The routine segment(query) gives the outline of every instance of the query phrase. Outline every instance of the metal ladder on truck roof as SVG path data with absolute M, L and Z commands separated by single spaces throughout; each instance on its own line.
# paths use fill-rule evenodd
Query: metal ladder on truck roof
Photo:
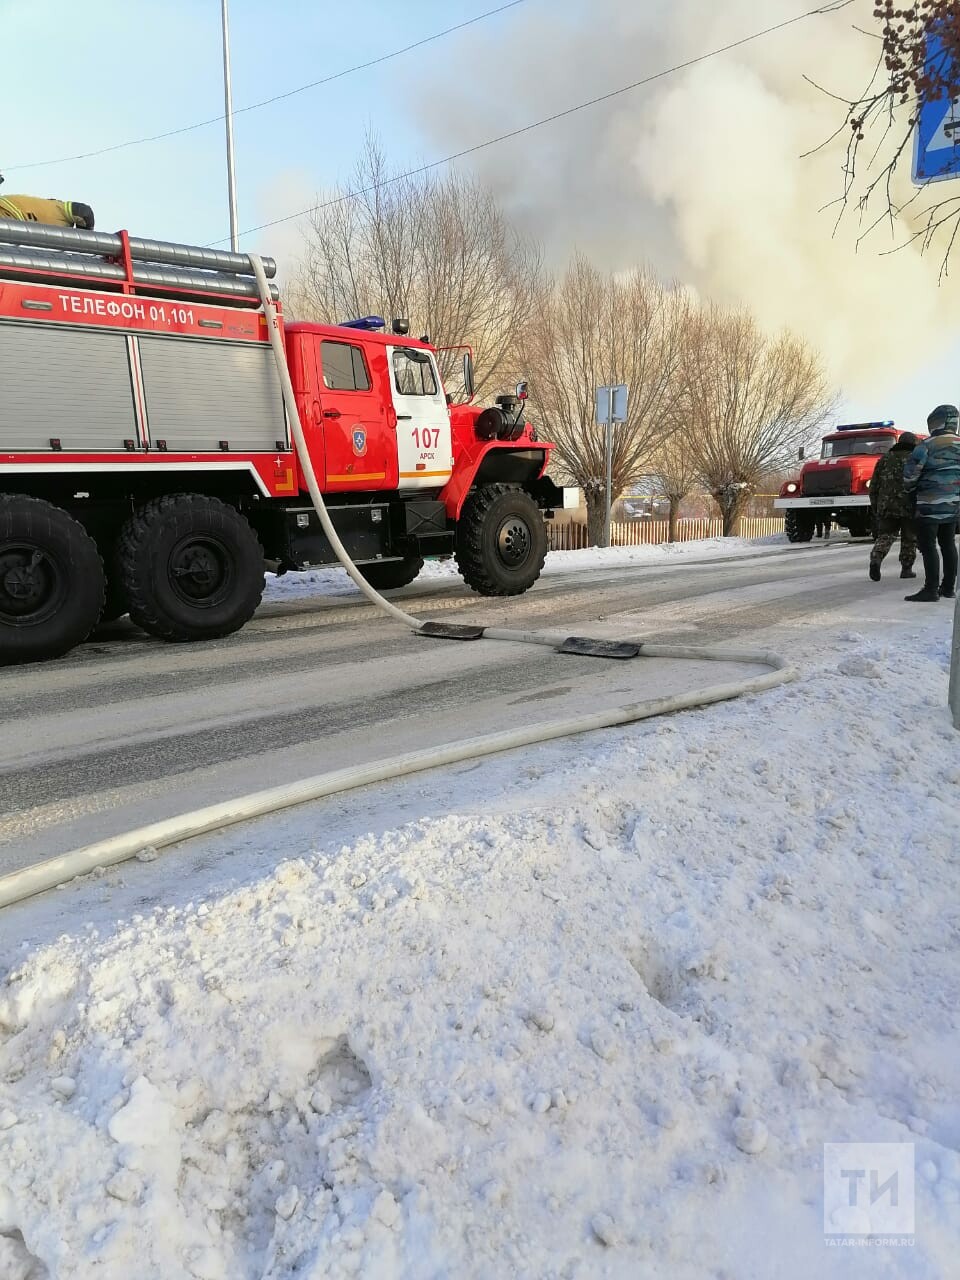
M 113 234 L 0 218 L 0 279 L 121 292 L 125 294 L 158 296 L 185 301 L 213 301 L 227 305 L 260 307 L 260 297 L 247 256 L 208 248 L 134 237 L 123 231 Z M 265 274 L 271 279 L 276 275 L 276 260 L 264 257 Z M 280 297 L 276 285 L 269 285 L 274 302 Z

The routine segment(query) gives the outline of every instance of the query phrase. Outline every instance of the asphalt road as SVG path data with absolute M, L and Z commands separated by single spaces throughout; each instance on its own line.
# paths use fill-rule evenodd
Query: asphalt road
M 717 668 L 690 662 L 619 663 L 557 655 L 549 649 L 498 642 L 458 643 L 420 639 L 379 614 L 358 596 L 265 604 L 245 630 L 221 642 L 167 646 L 138 632 L 127 620 L 104 628 L 87 644 L 59 662 L 0 670 L 0 873 L 150 821 L 276 783 L 441 742 L 716 682 Z M 780 554 L 700 564 L 622 568 L 549 575 L 524 597 L 504 601 L 479 599 L 459 584 L 416 584 L 395 595 L 415 615 L 573 633 L 763 647 L 765 630 L 789 625 L 801 630 L 877 590 L 865 577 L 866 546 L 837 541 L 833 545 L 788 547 Z M 757 670 L 731 666 L 724 677 Z

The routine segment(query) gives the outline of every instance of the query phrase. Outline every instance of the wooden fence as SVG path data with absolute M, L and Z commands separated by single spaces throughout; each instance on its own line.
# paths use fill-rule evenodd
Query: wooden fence
M 611 544 L 617 546 L 658 545 L 668 541 L 669 525 L 667 521 L 636 521 L 611 524 Z M 590 545 L 585 524 L 571 521 L 567 523 L 547 522 L 548 542 L 551 550 L 585 549 Z M 722 537 L 722 523 L 719 519 L 700 518 L 678 520 L 676 542 Z M 743 517 L 740 522 L 739 536 L 746 538 L 757 538 L 784 532 L 783 518 L 763 517 Z

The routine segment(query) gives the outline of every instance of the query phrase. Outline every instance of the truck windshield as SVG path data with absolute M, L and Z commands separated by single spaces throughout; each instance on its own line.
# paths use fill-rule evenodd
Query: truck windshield
M 880 435 L 876 436 L 855 436 L 823 440 L 821 457 L 825 459 L 853 455 L 880 455 L 890 451 L 896 439 L 890 435 Z

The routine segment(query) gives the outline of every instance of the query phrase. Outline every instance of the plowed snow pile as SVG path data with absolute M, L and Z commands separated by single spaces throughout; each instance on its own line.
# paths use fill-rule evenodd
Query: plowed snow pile
M 0 989 L 0 1277 L 233 1280 L 341 1277 L 700 1277 L 950 1276 L 960 1250 L 960 1115 L 958 1075 L 960 741 L 945 713 L 947 634 L 944 609 L 923 629 L 891 626 L 888 645 L 846 635 L 839 651 L 811 655 L 804 681 L 761 697 L 486 764 L 450 777 L 457 811 L 402 824 L 341 846 L 327 839 L 323 805 L 287 817 L 312 831 L 315 854 L 230 884 L 223 866 L 208 869 L 192 902 L 139 915 L 113 907 L 103 885 L 129 885 L 164 863 L 175 882 L 178 853 L 61 891 L 79 904 L 71 934 L 44 945 L 25 944 Z M 915 1143 L 916 1233 L 912 1248 L 827 1248 L 821 1215 L 823 1142 Z
M 789 545 L 785 534 L 774 534 L 759 539 L 727 538 L 696 539 L 685 542 L 548 552 L 543 572 L 544 577 L 564 574 L 640 565 L 652 567 L 738 558 L 745 554 L 760 555 L 782 553 Z M 337 565 L 277 576 L 267 573 L 264 601 L 269 602 L 325 596 L 355 595 L 358 591 L 343 569 Z M 449 556 L 446 560 L 427 559 L 416 580 L 417 585 L 422 587 L 430 583 L 460 583 L 456 560 Z

